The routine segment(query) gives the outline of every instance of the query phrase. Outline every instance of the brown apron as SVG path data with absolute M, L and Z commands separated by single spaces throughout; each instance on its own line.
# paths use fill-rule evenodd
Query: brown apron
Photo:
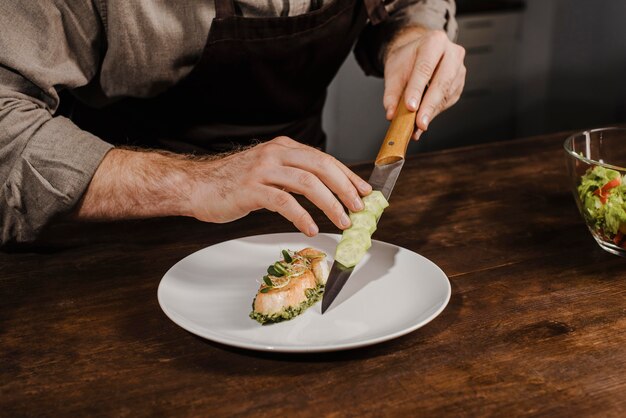
M 320 121 L 327 89 L 369 18 L 374 25 L 387 17 L 381 0 L 335 0 L 321 8 L 302 15 L 287 17 L 245 18 L 237 14 L 237 6 L 234 0 L 215 0 L 216 12 L 202 55 L 190 74 L 167 91 L 153 98 L 127 98 L 101 109 L 94 109 L 76 102 L 70 118 L 79 126 L 113 143 L 164 148 L 180 152 L 211 152 L 222 151 L 257 140 L 264 141 L 283 135 L 314 146 L 324 147 L 325 138 Z

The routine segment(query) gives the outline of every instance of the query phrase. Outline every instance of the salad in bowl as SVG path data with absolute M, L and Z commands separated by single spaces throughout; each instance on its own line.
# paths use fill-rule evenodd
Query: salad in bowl
M 569 137 L 565 143 L 565 149 L 568 155 L 568 168 L 575 198 L 579 209 L 591 233 L 600 246 L 607 251 L 617 255 L 626 256 L 626 167 L 626 133 L 626 129 L 618 128 L 605 128 L 580 133 Z

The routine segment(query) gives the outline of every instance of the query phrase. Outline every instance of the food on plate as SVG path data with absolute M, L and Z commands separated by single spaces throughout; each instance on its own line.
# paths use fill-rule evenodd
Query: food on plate
M 375 190 L 367 196 L 362 199 L 364 204 L 364 208 L 361 212 L 350 213 L 350 218 L 352 222 L 351 227 L 343 231 L 341 239 L 336 249 L 335 260 L 347 267 L 353 267 L 357 265 L 371 246 L 371 236 L 376 229 L 377 223 L 384 210 L 390 205 L 380 191 Z
M 312 248 L 306 248 L 297 252 L 282 250 L 282 259 L 269 266 L 253 302 L 250 317 L 262 324 L 278 322 L 291 319 L 301 314 L 307 309 L 321 299 L 329 273 L 329 269 L 325 253 Z
M 592 231 L 596 236 L 606 241 L 611 241 L 616 245 L 626 248 L 626 242 L 624 238 L 626 233 L 626 185 L 624 179 L 618 171 L 599 166 L 595 166 L 587 171 L 583 176 L 577 189 L 582 207 L 583 215 Z

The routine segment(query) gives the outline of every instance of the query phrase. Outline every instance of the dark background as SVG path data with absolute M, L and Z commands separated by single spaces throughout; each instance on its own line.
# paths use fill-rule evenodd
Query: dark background
M 626 122 L 626 0 L 543 0 L 505 1 L 457 0 L 459 31 L 458 42 L 466 48 L 467 84 L 462 98 L 456 106 L 437 118 L 419 143 L 411 145 L 409 152 L 413 153 L 510 139 L 566 130 L 604 126 Z M 383 81 L 364 76 L 350 56 L 329 91 L 329 98 L 325 115 L 325 124 L 329 137 L 328 151 L 347 162 L 372 160 L 387 127 L 382 108 Z

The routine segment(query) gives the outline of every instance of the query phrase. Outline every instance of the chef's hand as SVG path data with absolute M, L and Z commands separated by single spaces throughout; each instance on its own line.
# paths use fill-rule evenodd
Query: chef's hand
M 298 202 L 291 193 L 303 195 L 323 211 L 334 224 L 342 230 L 350 226 L 350 221 L 340 201 L 353 211 L 358 211 L 363 208 L 360 196 L 368 194 L 372 187 L 335 158 L 316 149 L 299 143 L 287 137 L 279 137 L 268 142 L 218 160 L 211 161 L 212 167 L 207 176 L 197 176 L 196 183 L 192 189 L 191 199 L 193 216 L 204 221 L 223 223 L 240 218 L 257 209 L 265 208 L 279 213 L 290 221 L 301 231 L 309 236 L 317 235 L 318 228 L 310 215 Z
M 427 130 L 430 123 L 439 113 L 455 104 L 460 98 L 465 82 L 466 69 L 463 62 L 465 54 L 464 48 L 450 41 L 443 31 L 412 27 L 402 31 L 391 41 L 385 56 L 385 69 L 384 73 L 385 87 L 383 102 L 388 120 L 392 119 L 403 92 L 403 100 L 408 109 L 412 111 L 419 109 L 416 116 L 416 129 L 413 139 L 418 139 L 422 132 Z
M 310 236 L 317 234 L 318 228 L 310 215 L 290 193 L 303 195 L 324 212 L 336 226 L 343 230 L 351 224 L 340 201 L 353 211 L 362 210 L 360 195 L 371 193 L 371 186 L 330 155 L 285 137 L 278 137 L 273 140 L 222 158 L 189 156 L 160 151 L 128 149 L 113 149 L 106 154 L 94 175 L 87 189 L 71 215 L 75 218 L 85 220 L 107 220 L 169 216 L 191 216 L 203 221 L 221 223 L 238 219 L 257 209 L 265 208 L 279 213 L 292 222 L 300 231 Z

